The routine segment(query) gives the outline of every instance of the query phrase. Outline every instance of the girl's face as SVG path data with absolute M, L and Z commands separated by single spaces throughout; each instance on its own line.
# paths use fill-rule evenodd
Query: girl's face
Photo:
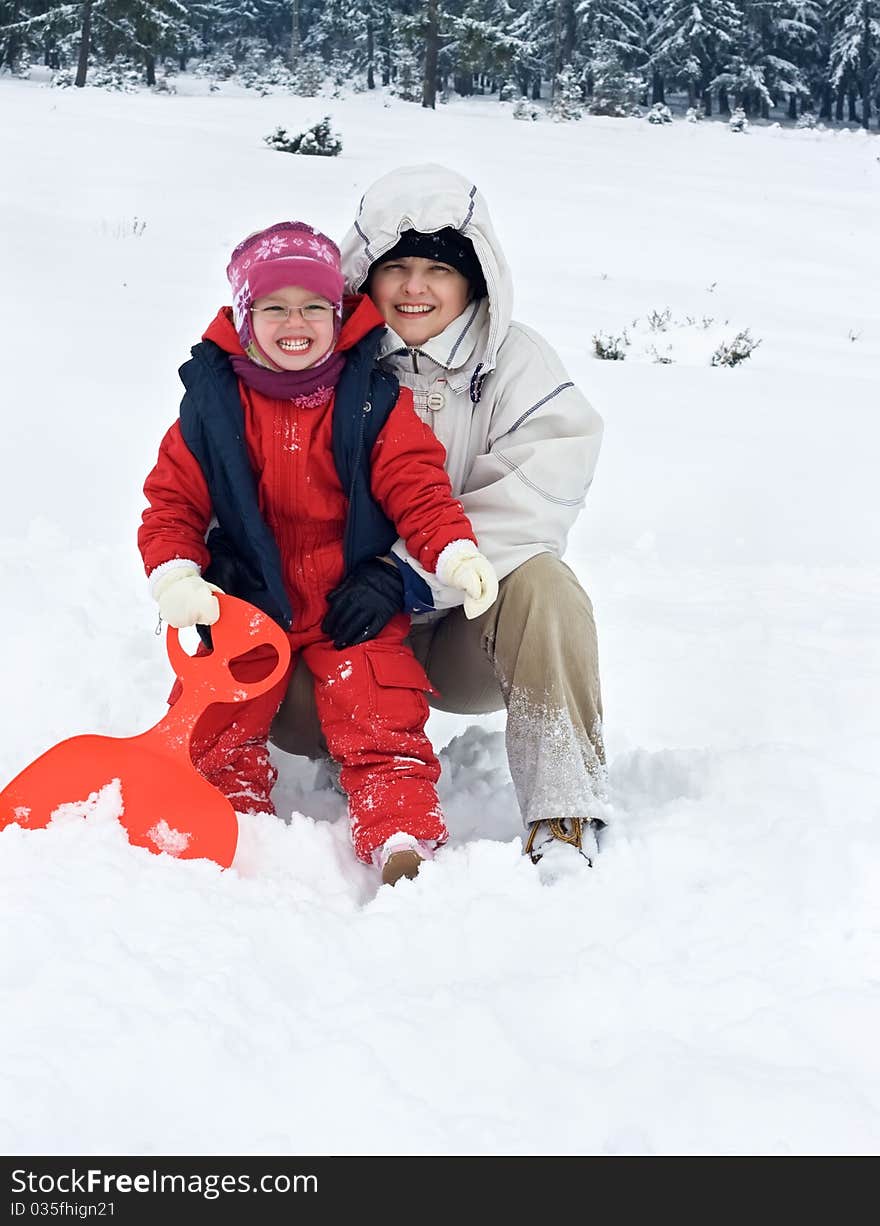
M 459 272 L 447 264 L 416 256 L 408 256 L 383 263 L 374 269 L 370 282 L 370 296 L 390 327 L 408 346 L 418 346 L 441 332 L 464 311 L 470 296 L 468 280 Z
M 253 334 L 261 350 L 275 366 L 287 371 L 298 371 L 312 366 L 328 353 L 334 343 L 335 321 L 334 307 L 328 300 L 300 287 L 285 287 L 254 301 L 251 308 Z

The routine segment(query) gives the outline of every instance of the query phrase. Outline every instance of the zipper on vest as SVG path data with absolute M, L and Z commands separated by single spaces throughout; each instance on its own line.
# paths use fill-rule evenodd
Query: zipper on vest
M 409 352 L 412 360 L 413 372 L 416 373 L 420 373 L 417 360 L 417 357 L 420 351 L 414 347 L 410 347 Z
M 354 496 L 355 484 L 364 444 L 366 417 L 372 410 L 372 405 L 370 401 L 366 401 L 362 407 L 358 440 L 352 467 L 350 485 L 348 496 L 349 504 L 347 512 L 346 533 L 347 552 L 349 557 L 345 559 L 346 571 L 351 557 L 351 547 L 354 534 L 354 509 L 355 505 Z

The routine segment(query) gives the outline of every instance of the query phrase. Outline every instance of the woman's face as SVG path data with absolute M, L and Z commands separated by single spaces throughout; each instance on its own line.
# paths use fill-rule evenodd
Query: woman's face
M 282 370 L 293 371 L 303 370 L 313 365 L 328 353 L 334 342 L 335 318 L 333 305 L 327 300 L 301 287 L 285 287 L 255 300 L 251 309 L 253 334 L 260 348 L 273 364 Z
M 464 311 L 470 296 L 468 280 L 450 265 L 416 256 L 406 256 L 381 264 L 372 271 L 370 282 L 370 296 L 390 327 L 409 346 L 418 346 L 440 333 Z

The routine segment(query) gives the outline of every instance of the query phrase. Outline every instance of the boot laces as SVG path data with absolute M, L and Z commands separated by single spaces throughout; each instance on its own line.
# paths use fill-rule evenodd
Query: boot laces
M 582 834 L 584 819 L 576 818 L 568 819 L 549 819 L 532 823 L 530 827 L 524 850 L 530 857 L 533 863 L 537 863 L 541 858 L 543 853 L 539 848 L 551 840 L 558 840 L 574 847 L 582 854 Z M 549 839 L 543 839 L 537 850 L 535 846 L 537 836 L 541 827 L 546 827 L 549 833 Z

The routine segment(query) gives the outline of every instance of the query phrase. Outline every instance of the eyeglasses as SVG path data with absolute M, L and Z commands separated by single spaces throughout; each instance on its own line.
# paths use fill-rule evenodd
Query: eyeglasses
M 308 303 L 301 307 L 293 307 L 277 304 L 268 305 L 263 307 L 251 307 L 251 314 L 272 323 L 289 322 L 292 315 L 299 314 L 305 322 L 318 322 L 327 318 L 332 314 L 332 308 L 328 305 L 320 303 Z

